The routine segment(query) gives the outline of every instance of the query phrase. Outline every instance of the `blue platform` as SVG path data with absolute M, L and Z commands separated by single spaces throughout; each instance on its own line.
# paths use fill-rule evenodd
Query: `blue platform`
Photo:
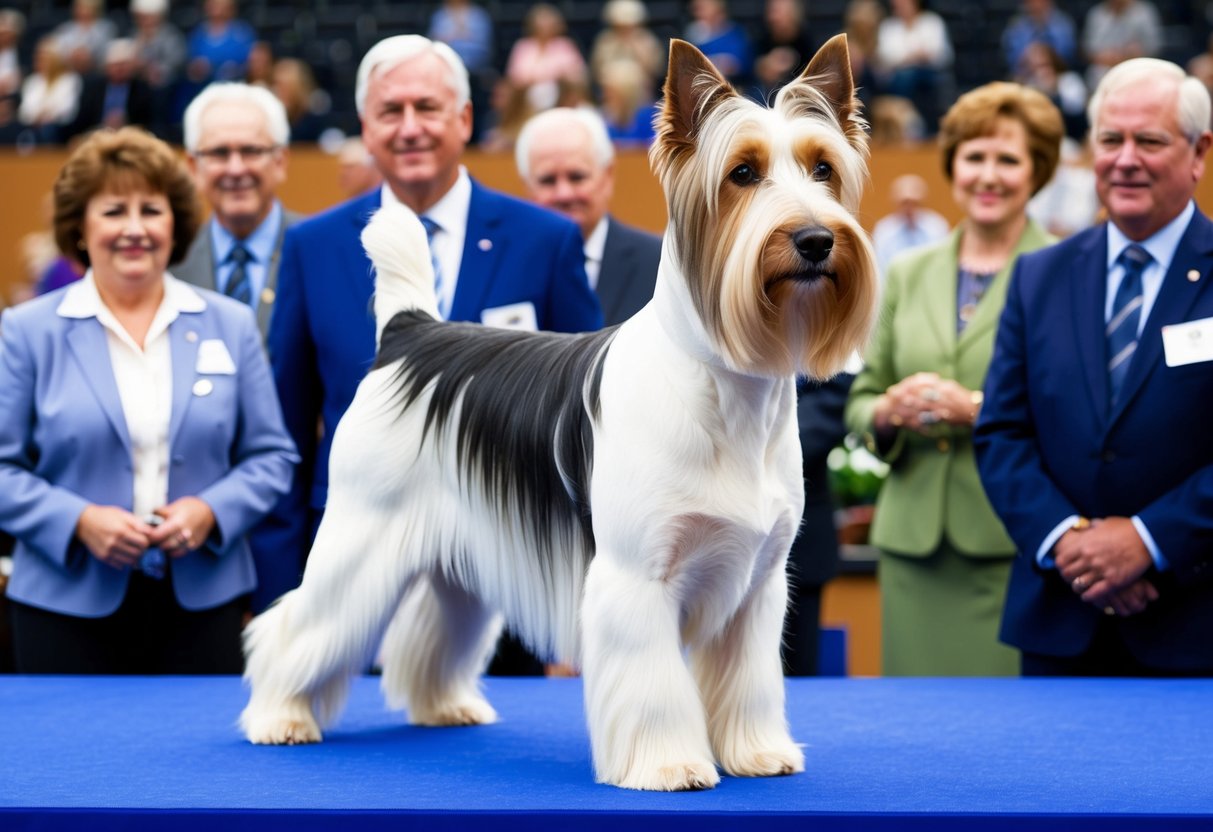
M 1213 680 L 1074 680 L 816 679 L 788 681 L 789 714 L 795 737 L 806 744 L 807 773 L 781 779 L 724 779 L 715 791 L 675 794 L 636 793 L 593 783 L 578 680 L 489 679 L 485 686 L 502 719 L 494 726 L 452 729 L 414 729 L 384 707 L 374 678 L 357 679 L 345 713 L 320 746 L 256 748 L 243 740 L 234 723 L 247 695 L 237 678 L 97 678 L 0 676 L 0 830 L 221 830 L 463 830 L 472 828 L 526 830 L 764 830 L 1101 830 L 1213 829 Z

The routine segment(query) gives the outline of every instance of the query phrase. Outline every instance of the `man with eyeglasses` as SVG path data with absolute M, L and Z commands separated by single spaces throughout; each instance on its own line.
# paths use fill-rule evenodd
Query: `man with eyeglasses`
M 327 499 L 328 456 L 333 432 L 375 356 L 375 326 L 370 305 L 375 279 L 359 236 L 371 215 L 385 203 L 400 202 L 419 215 L 428 229 L 440 311 L 446 319 L 477 322 L 492 326 L 572 332 L 601 328 L 602 311 L 586 279 L 580 232 L 572 220 L 484 187 L 470 177 L 460 160 L 473 131 L 468 72 L 451 47 L 418 35 L 399 35 L 380 41 L 364 56 L 357 74 L 355 101 L 362 123 L 362 139 L 383 179 L 383 186 L 292 227 L 284 242 L 279 298 L 266 343 L 286 423 L 302 458 L 292 489 L 274 514 L 295 523 L 295 536 L 282 544 L 301 570 Z
M 287 175 L 289 126 L 284 106 L 269 90 L 240 83 L 217 83 L 210 85 L 191 102 L 184 115 L 184 141 L 198 188 L 211 208 L 211 219 L 203 226 L 183 262 L 172 270 L 175 277 L 234 297 L 254 308 L 263 338 L 267 333 L 276 294 L 278 269 L 285 230 L 303 217 L 285 209 L 275 194 Z
M 1103 77 L 1088 106 L 1097 194 L 1109 220 L 1052 247 L 1019 257 L 1011 278 L 974 438 L 982 485 L 1019 550 L 1011 572 L 999 637 L 1022 651 L 1022 673 L 1033 676 L 1213 676 L 1213 433 L 1209 429 L 1213 388 L 1213 225 L 1192 200 L 1212 143 L 1210 94 L 1203 84 L 1170 62 L 1140 57 L 1116 65 Z

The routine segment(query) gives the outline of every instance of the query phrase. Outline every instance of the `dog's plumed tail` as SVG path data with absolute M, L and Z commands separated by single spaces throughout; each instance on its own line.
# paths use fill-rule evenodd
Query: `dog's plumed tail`
M 362 232 L 361 241 L 374 266 L 376 278 L 373 304 L 376 322 L 376 341 L 378 345 L 384 326 L 400 311 L 415 310 L 423 312 L 436 319 L 440 318 L 435 291 L 435 279 L 428 238 L 424 226 L 412 211 L 400 204 L 385 205 L 376 212 Z

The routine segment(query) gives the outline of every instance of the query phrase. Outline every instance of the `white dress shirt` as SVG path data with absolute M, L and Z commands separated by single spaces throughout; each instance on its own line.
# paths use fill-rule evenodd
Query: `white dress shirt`
M 605 242 L 608 232 L 609 220 L 605 215 L 597 224 L 585 241 L 583 247 L 585 258 L 585 268 L 589 284 L 596 291 L 604 257 Z

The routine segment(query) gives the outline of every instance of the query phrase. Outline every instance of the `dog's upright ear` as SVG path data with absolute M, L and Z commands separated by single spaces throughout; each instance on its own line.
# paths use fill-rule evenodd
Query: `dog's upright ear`
M 653 165 L 659 170 L 675 165 L 685 154 L 693 152 L 696 135 L 706 116 L 724 101 L 737 96 L 736 91 L 699 49 L 684 40 L 670 39 L 668 74 L 664 86 L 662 107 L 656 118 L 656 140 L 652 149 Z
M 827 41 L 812 58 L 800 76 L 781 90 L 778 102 L 793 114 L 798 110 L 812 115 L 820 111 L 820 100 L 823 96 L 851 145 L 866 152 L 867 143 L 866 123 L 860 113 L 860 101 L 856 98 L 846 34 L 838 34 Z

